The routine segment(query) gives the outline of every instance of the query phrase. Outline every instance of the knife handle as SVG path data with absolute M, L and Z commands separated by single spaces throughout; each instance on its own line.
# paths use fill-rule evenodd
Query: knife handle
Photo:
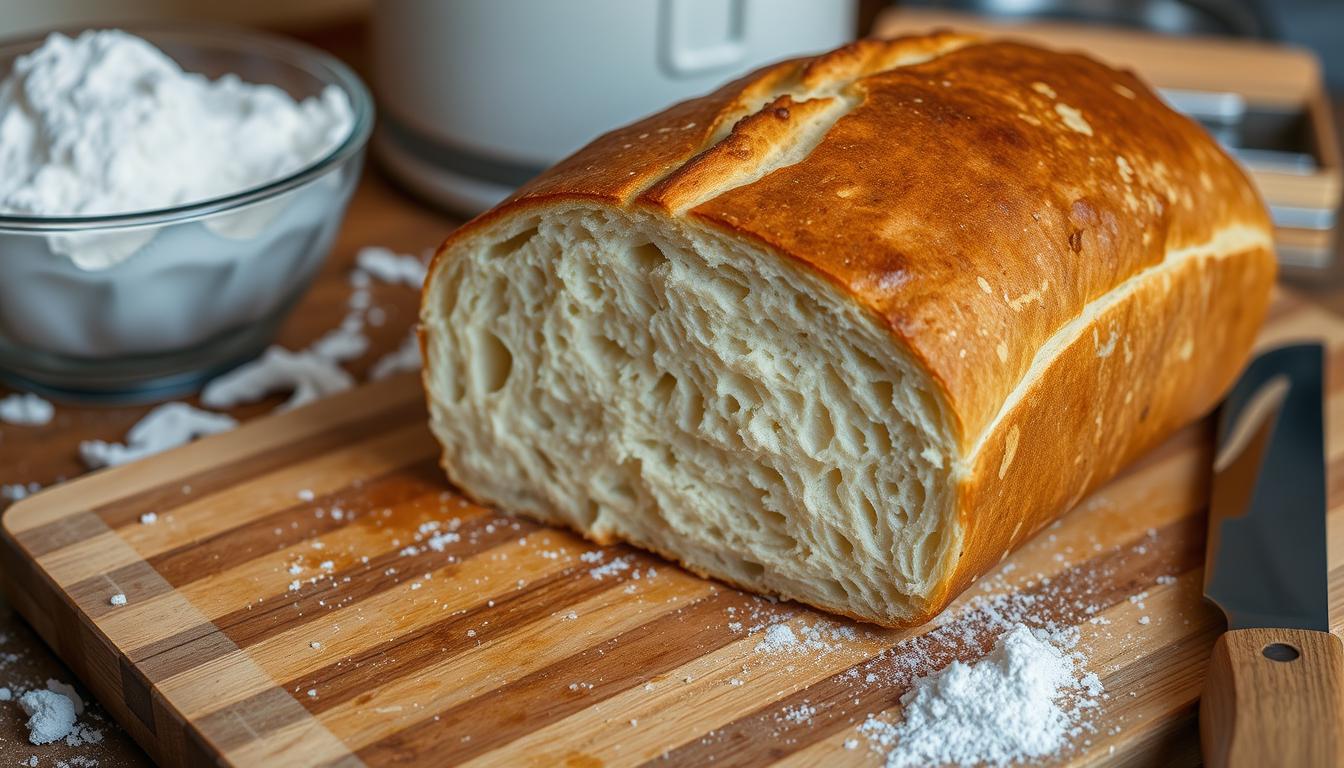
M 1328 632 L 1297 629 L 1255 629 L 1230 630 L 1217 639 L 1207 673 L 1199 714 L 1202 752 L 1206 765 L 1216 768 L 1258 768 L 1262 766 L 1344 766 L 1344 649 L 1339 638 Z

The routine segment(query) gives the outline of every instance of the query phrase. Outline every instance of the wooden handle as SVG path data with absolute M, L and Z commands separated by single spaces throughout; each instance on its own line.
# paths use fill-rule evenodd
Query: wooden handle
M 1258 768 L 1262 766 L 1344 766 L 1344 649 L 1339 638 L 1327 632 L 1293 629 L 1247 629 L 1228 631 L 1215 644 L 1200 705 L 1201 746 L 1206 764 L 1215 768 Z

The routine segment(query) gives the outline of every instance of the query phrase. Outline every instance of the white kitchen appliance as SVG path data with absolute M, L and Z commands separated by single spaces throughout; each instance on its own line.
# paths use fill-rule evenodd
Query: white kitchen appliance
M 497 203 L 519 185 L 605 131 L 712 88 L 765 63 L 799 54 L 833 48 L 855 37 L 855 0 L 443 0 L 378 0 L 373 18 L 375 86 L 381 120 L 374 147 L 385 167 L 415 193 L 459 211 L 473 214 Z

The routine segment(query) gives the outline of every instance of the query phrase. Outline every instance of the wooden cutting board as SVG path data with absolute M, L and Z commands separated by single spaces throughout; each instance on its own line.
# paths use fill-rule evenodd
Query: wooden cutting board
M 626 548 L 597 548 L 568 534 L 506 517 L 464 501 L 442 480 L 414 378 L 385 381 L 149 459 L 56 487 L 12 507 L 4 517 L 5 583 L 11 601 L 152 756 L 165 765 L 631 765 L 651 761 L 675 765 L 881 765 L 881 756 L 855 728 L 872 714 L 891 719 L 910 675 L 983 654 L 994 638 L 984 618 L 1028 606 L 1031 620 L 1078 626 L 1080 645 L 1108 694 L 1061 763 L 1195 763 L 1195 708 L 1209 649 L 1223 622 L 1199 597 L 1210 442 L 1207 422 L 1185 429 L 1020 550 L 949 611 L 950 623 L 909 632 L 881 631 L 746 595 Z M 1344 321 L 1286 294 L 1278 299 L 1262 343 L 1323 337 L 1331 345 L 1329 413 L 1332 601 L 1338 631 L 1344 567 L 1339 539 Z M 761 647 L 762 628 L 782 621 L 817 640 L 798 652 Z M 125 607 L 108 603 L 116 592 L 127 595 Z

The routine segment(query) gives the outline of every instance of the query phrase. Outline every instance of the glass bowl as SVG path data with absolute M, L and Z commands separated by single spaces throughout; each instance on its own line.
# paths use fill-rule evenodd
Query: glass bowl
M 193 391 L 208 379 L 258 354 L 267 346 L 328 255 L 361 170 L 365 148 L 373 123 L 373 104 L 366 87 L 349 68 L 331 56 L 300 43 L 254 31 L 200 26 L 152 26 L 124 28 L 157 46 L 187 70 L 216 78 L 232 72 L 248 82 L 272 84 L 299 100 L 317 95 L 330 84 L 345 90 L 355 114 L 351 133 L 326 156 L 284 178 L 230 195 L 166 209 L 104 216 L 55 217 L 0 214 L 0 378 L 18 387 L 66 399 L 136 402 L 164 399 Z M 103 269 L 85 270 L 63 254 L 76 248 L 106 248 L 133 255 Z M 6 77 L 17 57 L 43 44 L 44 35 L 0 44 L 0 78 Z

